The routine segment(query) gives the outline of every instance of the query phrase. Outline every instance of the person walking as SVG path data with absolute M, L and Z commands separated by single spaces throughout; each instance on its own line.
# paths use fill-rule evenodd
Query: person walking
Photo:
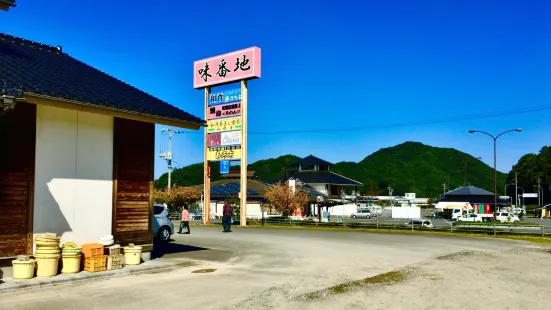
M 227 201 L 225 201 L 223 207 L 223 216 L 222 220 L 223 226 L 223 232 L 231 232 L 231 224 L 233 212 L 233 208 L 232 207 Z
M 188 208 L 186 205 L 182 210 L 180 228 L 178 233 L 181 234 L 182 234 L 182 229 L 185 228 L 186 230 L 187 231 L 183 233 L 186 234 L 190 234 L 189 217 L 189 213 Z

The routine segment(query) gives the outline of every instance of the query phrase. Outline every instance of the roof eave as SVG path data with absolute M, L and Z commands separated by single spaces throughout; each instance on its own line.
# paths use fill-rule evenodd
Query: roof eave
M 196 122 L 161 116 L 140 112 L 111 107 L 90 103 L 56 97 L 29 92 L 24 92 L 23 94 L 27 102 L 37 104 L 86 112 L 106 115 L 128 119 L 177 127 L 198 130 L 202 127 L 206 127 L 206 122 Z

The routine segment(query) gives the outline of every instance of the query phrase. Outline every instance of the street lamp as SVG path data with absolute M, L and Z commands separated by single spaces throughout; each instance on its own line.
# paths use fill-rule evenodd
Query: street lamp
M 497 177 L 496 156 L 496 143 L 498 138 L 503 135 L 510 132 L 520 132 L 523 130 L 520 128 L 515 128 L 517 129 L 513 129 L 502 132 L 496 136 L 495 136 L 483 131 L 473 130 L 469 130 L 469 133 L 481 133 L 487 135 L 493 139 L 494 151 L 494 221 L 496 220 L 497 204 Z

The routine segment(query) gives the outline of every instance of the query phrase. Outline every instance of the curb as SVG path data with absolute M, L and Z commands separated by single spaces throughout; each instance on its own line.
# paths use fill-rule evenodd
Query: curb
M 10 280 L 0 284 L 0 294 L 18 291 L 30 290 L 38 288 L 43 288 L 52 287 L 69 283 L 78 283 L 125 276 L 152 273 L 159 273 L 187 267 L 197 266 L 200 263 L 193 261 L 180 261 L 176 262 L 158 261 L 149 261 L 136 266 L 126 266 L 121 269 L 115 270 L 110 270 L 94 273 L 84 271 L 74 274 L 61 274 L 54 277 L 44 278 L 40 278 L 36 277 L 32 279 L 24 280 Z

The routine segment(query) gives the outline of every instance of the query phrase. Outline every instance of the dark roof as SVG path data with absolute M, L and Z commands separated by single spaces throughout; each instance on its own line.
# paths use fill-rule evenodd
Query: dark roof
M 310 155 L 308 156 L 303 158 L 293 164 L 294 166 L 301 165 L 325 165 L 334 166 L 334 164 L 319 158 L 312 155 Z
M 491 192 L 472 186 L 466 186 L 459 188 L 445 193 L 444 195 L 447 196 L 460 196 L 458 195 L 465 196 L 493 196 L 495 195 Z
M 308 184 L 323 184 L 346 185 L 353 185 L 362 186 L 362 183 L 343 176 L 330 171 L 295 171 L 287 174 L 287 178 L 285 181 L 291 178 L 298 179 L 302 182 Z M 282 177 L 274 181 L 276 182 L 282 180 Z
M 0 3 L 3 3 L 8 5 L 11 6 L 15 7 L 16 5 L 15 0 L 0 0 Z
M 211 199 L 216 196 L 225 198 L 225 196 L 238 196 L 240 191 L 240 181 L 238 180 L 227 179 L 216 181 L 211 183 Z M 263 197 L 267 189 L 273 185 L 256 180 L 249 180 L 247 182 L 247 199 L 265 200 Z M 320 192 L 309 186 L 302 186 L 302 191 L 306 192 L 310 202 L 316 202 L 318 196 L 327 197 L 327 196 Z M 203 190 L 203 185 L 197 185 L 196 188 Z
M 221 184 L 213 186 L 211 186 L 211 195 L 239 195 L 240 191 L 240 184 L 238 183 L 228 183 L 226 184 Z M 247 195 L 259 195 L 259 193 L 255 191 L 248 188 L 247 189 Z
M 204 121 L 111 76 L 84 63 L 62 52 L 61 47 L 57 48 L 0 33 L 0 94 L 17 96 L 32 95 L 57 100 L 64 100 L 76 104 L 146 116 L 178 122 L 199 125 L 204 123 Z

